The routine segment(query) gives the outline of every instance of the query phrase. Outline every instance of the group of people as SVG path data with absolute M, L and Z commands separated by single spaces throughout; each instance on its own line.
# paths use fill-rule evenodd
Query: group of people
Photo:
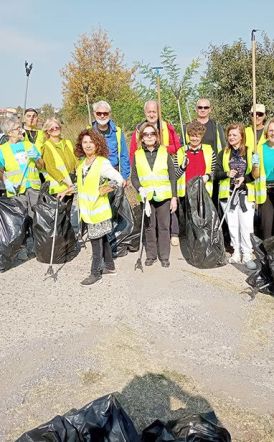
M 4 135 L 0 147 L 0 179 L 4 184 L 6 196 L 19 198 L 27 208 L 29 216 L 33 217 L 32 207 L 37 203 L 41 182 L 48 181 L 49 193 L 65 201 L 69 216 L 75 192 L 77 196 L 80 218 L 88 227 L 88 234 L 92 247 L 92 262 L 90 275 L 80 283 L 86 285 L 102 282 L 102 274 L 115 274 L 115 266 L 107 236 L 112 230 L 112 213 L 108 195 L 118 186 L 126 187 L 129 183 L 129 178 L 146 213 L 144 226 L 146 255 L 145 266 L 151 266 L 159 259 L 163 268 L 169 267 L 170 248 L 179 244 L 178 204 L 184 212 L 187 185 L 195 176 L 201 178 L 217 209 L 219 204 L 225 213 L 233 252 L 230 258 L 231 263 L 243 262 L 249 269 L 256 269 L 253 259 L 250 235 L 254 230 L 254 212 L 259 209 L 261 234 L 263 239 L 270 237 L 273 233 L 274 205 L 274 118 L 270 119 L 265 125 L 266 114 L 264 105 L 257 103 L 255 112 L 251 109 L 251 122 L 255 115 L 258 145 L 254 146 L 253 126 L 245 128 L 241 123 L 233 123 L 228 126 L 225 135 L 223 128 L 210 118 L 211 106 L 209 99 L 202 98 L 197 102 L 195 119 L 184 127 L 180 138 L 172 125 L 159 119 L 157 102 L 153 100 L 146 102 L 144 108 L 144 119 L 136 128 L 131 137 L 129 150 L 123 130 L 111 119 L 111 107 L 105 100 L 93 104 L 94 122 L 80 133 L 74 147 L 70 140 L 62 138 L 60 121 L 55 118 L 47 119 L 42 129 L 38 129 L 38 112 L 31 108 L 25 110 L 23 131 L 16 116 L 7 119 L 0 125 Z

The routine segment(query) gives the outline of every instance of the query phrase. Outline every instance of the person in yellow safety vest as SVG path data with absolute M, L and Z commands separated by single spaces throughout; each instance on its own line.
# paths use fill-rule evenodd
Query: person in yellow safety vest
M 23 140 L 22 130 L 19 121 L 17 117 L 11 117 L 2 122 L 2 128 L 9 140 L 0 147 L 0 179 L 3 179 L 7 197 L 11 198 L 16 196 L 23 204 L 26 209 L 29 216 L 28 221 L 28 228 L 29 238 L 33 245 L 31 231 L 33 212 L 32 208 L 37 203 L 41 184 L 39 177 L 39 169 L 43 168 L 44 163 L 41 158 L 41 154 L 34 145 L 29 142 Z M 31 248 L 27 249 L 24 243 L 16 257 L 20 260 L 24 260 L 28 259 L 28 252 L 32 253 Z
M 133 186 L 138 192 L 138 199 L 144 203 L 146 199 L 150 202 L 151 210 L 150 216 L 145 215 L 145 239 L 146 257 L 145 266 L 152 266 L 157 260 L 157 255 L 161 263 L 162 267 L 169 267 L 170 243 L 170 213 L 176 212 L 177 206 L 177 195 L 175 171 L 172 159 L 165 146 L 160 145 L 160 141 L 158 129 L 153 124 L 146 122 L 141 127 L 139 133 L 139 146 L 135 153 L 132 168 L 131 180 Z
M 232 245 L 234 251 L 229 260 L 230 263 L 238 263 L 242 262 L 250 270 L 256 269 L 256 265 L 251 257 L 253 252 L 250 235 L 254 230 L 254 222 L 255 202 L 256 198 L 255 191 L 255 181 L 254 177 L 258 175 L 259 164 L 261 160 L 257 154 L 253 154 L 252 149 L 246 146 L 245 131 L 244 125 L 237 123 L 231 123 L 227 129 L 227 139 L 228 143 L 226 148 L 218 154 L 215 175 L 219 182 L 219 199 L 222 210 L 226 213 L 226 217 Z M 230 201 L 229 199 L 235 189 L 235 195 Z M 229 200 L 229 208 L 227 206 Z
M 259 203 L 259 208 L 261 223 L 261 228 L 262 238 L 266 239 L 274 235 L 274 118 L 270 118 L 267 122 L 264 129 L 264 135 L 266 139 L 266 142 L 258 146 L 258 154 L 261 160 L 260 163 L 260 175 L 259 179 L 255 181 L 257 200 L 258 205 Z
M 23 126 L 24 130 L 24 140 L 30 142 L 35 145 L 39 152 L 41 152 L 41 148 L 44 143 L 46 140 L 46 138 L 43 130 L 39 129 L 38 128 L 38 113 L 36 109 L 32 108 L 29 108 L 25 110 L 24 115 L 24 122 Z
M 134 157 L 135 152 L 138 147 L 139 134 L 139 130 L 143 123 L 146 121 L 153 124 L 160 130 L 159 113 L 158 108 L 158 104 L 156 100 L 148 100 L 144 105 L 144 110 L 145 120 L 138 124 L 136 128 L 132 134 L 130 142 L 130 161 L 132 165 Z M 172 124 L 163 120 L 162 121 L 162 144 L 166 146 L 167 151 L 170 155 L 174 155 L 181 146 L 180 139 L 174 128 Z M 171 223 L 170 230 L 171 240 L 171 245 L 175 246 L 179 246 L 179 225 L 178 218 L 176 213 L 171 213 Z
M 256 106 L 256 131 L 257 146 L 262 146 L 266 141 L 265 135 L 264 132 L 264 124 L 266 117 L 266 112 L 265 105 L 257 103 Z M 250 112 L 250 114 L 252 125 L 245 128 L 246 144 L 246 146 L 250 148 L 254 151 L 254 137 L 253 124 L 254 120 L 253 107 L 252 105 Z
M 45 166 L 44 178 L 49 184 L 49 194 L 56 195 L 61 192 L 62 192 L 71 186 L 75 177 L 75 173 L 77 165 L 77 161 L 72 143 L 70 140 L 61 138 L 61 124 L 59 120 L 55 118 L 48 118 L 43 127 L 44 132 L 46 137 L 46 141 L 41 148 L 42 152 L 42 156 Z M 67 213 L 69 217 L 73 201 L 73 195 L 67 195 L 64 200 L 67 206 Z
M 85 129 L 79 135 L 76 144 L 76 156 L 82 160 L 77 169 L 77 187 L 71 186 L 65 191 L 57 195 L 62 199 L 69 194 L 77 191 L 80 217 L 88 226 L 88 236 L 91 241 L 92 251 L 92 262 L 90 275 L 80 283 L 84 286 L 89 286 L 93 284 L 102 282 L 102 274 L 116 274 L 111 248 L 107 236 L 112 230 L 112 212 L 108 197 L 108 193 L 112 191 L 115 186 L 123 186 L 123 178 L 117 170 L 113 167 L 108 159 L 108 148 L 104 137 L 92 129 Z

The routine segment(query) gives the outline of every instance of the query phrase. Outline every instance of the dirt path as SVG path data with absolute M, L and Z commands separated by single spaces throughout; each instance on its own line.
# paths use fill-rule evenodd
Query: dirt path
M 222 422 L 230 432 L 234 441 L 269 442 L 274 440 L 274 369 L 273 365 L 274 343 L 274 301 L 272 297 L 260 294 L 250 303 L 249 296 L 241 292 L 246 288 L 245 275 L 231 265 L 215 270 L 199 270 L 188 265 L 183 259 L 178 248 L 172 248 L 171 269 L 162 269 L 158 263 L 143 273 L 133 271 L 137 255 L 131 254 L 117 261 L 118 276 L 105 276 L 102 285 L 89 288 L 80 287 L 79 282 L 87 275 L 90 259 L 90 250 L 82 250 L 80 255 L 61 269 L 56 283 L 51 279 L 43 280 L 47 266 L 32 260 L 1 275 L 0 320 L 1 375 L 0 441 L 13 441 L 23 432 L 73 408 L 77 408 L 102 395 L 117 391 L 121 402 L 139 429 L 156 418 L 177 417 L 181 407 L 188 411 L 202 411 L 213 409 Z

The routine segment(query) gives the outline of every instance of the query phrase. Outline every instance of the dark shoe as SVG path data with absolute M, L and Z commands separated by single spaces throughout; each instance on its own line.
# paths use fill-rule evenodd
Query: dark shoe
M 152 266 L 157 260 L 157 258 L 151 259 L 153 258 L 147 258 L 145 261 L 145 266 Z
M 169 260 L 162 260 L 161 263 L 162 267 L 168 268 L 170 265 L 170 264 Z
M 84 286 L 91 285 L 97 283 L 101 283 L 102 281 L 102 276 L 100 275 L 96 275 L 90 274 L 90 276 L 89 276 L 82 281 L 81 282 L 80 284 Z
M 102 274 L 105 275 L 117 275 L 117 271 L 114 269 L 110 269 L 106 267 L 104 269 L 103 267 Z

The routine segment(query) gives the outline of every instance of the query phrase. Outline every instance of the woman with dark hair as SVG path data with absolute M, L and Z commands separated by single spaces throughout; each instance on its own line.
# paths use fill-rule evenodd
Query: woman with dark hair
M 132 184 L 139 193 L 138 199 L 144 203 L 145 199 L 149 200 L 151 207 L 151 213 L 150 217 L 145 216 L 145 236 L 146 240 L 145 245 L 147 258 L 145 262 L 145 266 L 152 266 L 157 260 L 157 256 L 159 257 L 162 267 L 169 267 L 170 243 L 170 213 L 174 213 L 177 208 L 177 194 L 175 170 L 171 156 L 167 152 L 166 146 L 160 145 L 159 133 L 156 127 L 151 123 L 146 122 L 141 127 L 139 133 L 139 146 L 135 152 L 133 161 L 131 178 Z
M 77 183 L 78 201 L 80 217 L 88 226 L 88 234 L 92 247 L 92 263 L 90 275 L 81 282 L 82 285 L 89 285 L 102 281 L 102 274 L 116 274 L 111 248 L 106 235 L 112 231 L 112 213 L 108 197 L 108 193 L 112 191 L 114 187 L 123 185 L 123 178 L 118 171 L 114 169 L 108 159 L 108 148 L 103 136 L 91 129 L 85 129 L 79 135 L 76 144 L 75 152 L 77 157 L 81 159 L 80 163 L 77 169 Z M 75 186 L 70 186 L 67 190 L 57 195 L 62 199 L 65 195 L 73 193 L 77 190 Z
M 234 252 L 228 261 L 231 263 L 238 263 L 242 262 L 248 269 L 252 270 L 256 269 L 256 265 L 252 259 L 252 246 L 250 236 L 254 229 L 255 193 L 255 183 L 254 179 L 258 177 L 258 155 L 253 154 L 252 149 L 246 147 L 245 127 L 239 123 L 233 123 L 228 126 L 226 133 L 228 145 L 225 149 L 218 154 L 215 176 L 219 181 L 219 200 L 223 211 L 225 211 L 228 199 L 236 187 L 235 194 L 226 213 L 226 219 L 228 226 L 232 245 Z

